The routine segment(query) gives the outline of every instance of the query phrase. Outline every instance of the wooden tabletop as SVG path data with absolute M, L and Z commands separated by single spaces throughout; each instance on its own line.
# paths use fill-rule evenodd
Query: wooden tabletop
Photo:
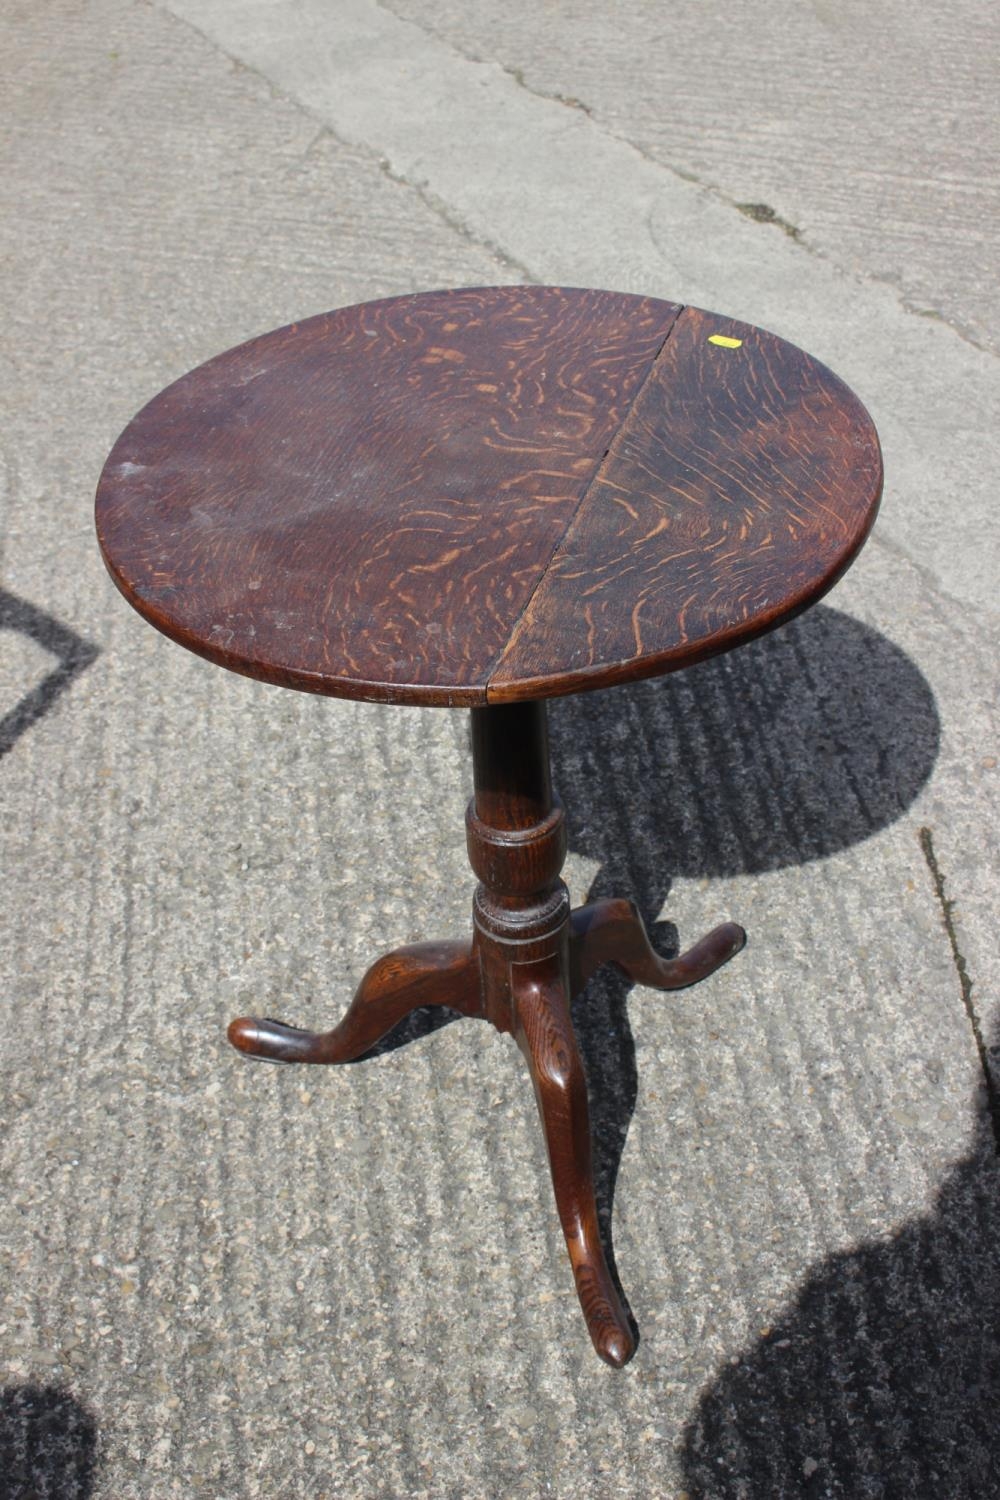
M 341 309 L 265 335 L 209 361 L 159 394 L 126 428 L 105 465 L 97 495 L 97 529 L 108 570 L 127 599 L 156 627 L 197 653 L 246 675 L 321 694 L 419 704 L 477 705 L 552 696 L 663 673 L 738 644 L 788 619 L 819 598 L 850 564 L 872 526 L 881 490 L 881 452 L 871 419 L 852 392 L 822 364 L 769 332 L 697 309 L 618 293 L 543 287 L 502 287 L 421 294 Z

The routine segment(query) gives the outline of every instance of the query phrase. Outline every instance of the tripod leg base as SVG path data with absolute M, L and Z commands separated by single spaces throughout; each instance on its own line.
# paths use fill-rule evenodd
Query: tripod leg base
M 228 1028 L 229 1041 L 244 1054 L 257 1059 L 288 1063 L 336 1064 L 351 1061 L 372 1049 L 377 1042 L 412 1011 L 423 1006 L 441 1005 L 471 1016 L 483 1015 L 478 961 L 472 953 L 471 944 L 431 943 L 403 947 L 383 956 L 366 972 L 342 1021 L 329 1032 L 319 1033 L 301 1029 L 272 1019 L 238 1018 Z
M 571 919 L 570 962 L 573 993 L 579 994 L 595 971 L 605 963 L 614 962 L 636 983 L 662 990 L 673 990 L 687 987 L 706 977 L 738 953 L 746 943 L 746 931 L 735 923 L 724 923 L 709 932 L 684 953 L 671 960 L 663 959 L 652 947 L 641 916 L 633 903 L 623 899 L 607 899 L 574 910 Z

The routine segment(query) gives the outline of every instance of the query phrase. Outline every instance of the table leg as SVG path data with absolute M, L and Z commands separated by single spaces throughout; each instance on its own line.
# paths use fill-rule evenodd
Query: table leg
M 446 1006 L 471 1017 L 483 1015 L 478 961 L 468 943 L 429 943 L 400 948 L 383 956 L 366 972 L 343 1019 L 334 1029 L 320 1034 L 270 1019 L 238 1018 L 228 1028 L 229 1040 L 244 1054 L 269 1061 L 327 1064 L 343 1063 L 363 1055 L 414 1009 L 432 1005 Z
M 673 990 L 687 987 L 708 976 L 742 949 L 746 941 L 745 929 L 729 921 L 714 928 L 684 953 L 670 960 L 662 958 L 652 947 L 644 923 L 633 902 L 622 899 L 607 899 L 574 910 L 571 919 L 570 959 L 572 992 L 578 995 L 597 968 L 609 962 L 615 963 L 635 983 L 662 990 Z
M 366 973 L 342 1022 L 330 1031 L 318 1034 L 269 1019 L 240 1018 L 230 1024 L 229 1040 L 248 1056 L 282 1062 L 343 1063 L 364 1054 L 413 1009 L 436 1004 L 491 1021 L 500 1031 L 512 1033 L 527 1060 L 545 1134 L 556 1201 L 584 1316 L 597 1353 L 618 1368 L 631 1358 L 637 1341 L 610 1273 L 601 1240 L 595 1201 L 586 1079 L 570 1013 L 570 1002 L 600 965 L 613 961 L 636 982 L 665 990 L 686 986 L 709 974 L 742 948 L 746 934 L 734 923 L 720 925 L 678 958 L 666 961 L 653 950 L 638 911 L 629 900 L 604 900 L 571 912 L 568 893 L 560 875 L 566 848 L 564 815 L 551 785 L 544 703 L 526 703 L 474 709 L 472 715 L 475 794 L 467 812 L 468 856 L 479 881 L 473 905 L 473 943 L 428 943 L 396 950 L 379 959 Z
M 607 1265 L 599 1231 L 593 1181 L 590 1126 L 586 1080 L 570 1013 L 569 996 L 557 954 L 548 960 L 511 966 L 516 1038 L 528 1064 L 545 1135 L 558 1214 L 565 1237 L 582 1311 L 597 1353 L 608 1363 L 618 1369 L 630 1360 L 636 1347 L 633 1332 Z

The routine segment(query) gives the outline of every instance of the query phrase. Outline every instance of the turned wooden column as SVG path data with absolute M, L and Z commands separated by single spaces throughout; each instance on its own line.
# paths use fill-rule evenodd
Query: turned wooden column
M 722 924 L 677 958 L 665 960 L 652 949 L 638 912 L 628 899 L 604 900 L 571 912 L 568 891 L 560 876 L 566 853 L 564 812 L 551 784 L 545 704 L 529 702 L 472 709 L 474 792 L 466 814 L 469 859 L 479 882 L 474 893 L 472 942 L 428 942 L 394 950 L 377 960 L 364 976 L 342 1021 L 329 1032 L 308 1031 L 271 1018 L 242 1017 L 230 1023 L 229 1038 L 245 1055 L 285 1062 L 338 1064 L 363 1055 L 412 1009 L 442 1005 L 489 1022 L 514 1037 L 528 1065 L 546 1141 L 556 1203 L 587 1327 L 599 1355 L 619 1368 L 635 1350 L 634 1332 L 610 1274 L 601 1241 L 594 1195 L 586 1077 L 572 1022 L 570 1001 L 600 964 L 615 962 L 632 980 L 660 989 L 680 989 L 706 976 L 741 948 L 745 934 L 735 923 Z
M 479 956 L 484 1013 L 501 1031 L 512 1032 L 527 1062 L 545 1135 L 557 1207 L 584 1315 L 597 1353 L 616 1368 L 624 1364 L 635 1350 L 634 1334 L 609 1271 L 601 1244 L 594 1193 L 586 1077 L 571 1018 L 571 913 L 569 893 L 560 875 L 567 849 L 563 807 L 552 789 L 545 703 L 529 702 L 472 709 L 474 793 L 466 815 L 469 859 L 479 880 L 473 902 L 474 950 Z
M 563 806 L 552 789 L 545 703 L 529 702 L 471 710 L 474 790 L 466 815 L 468 849 L 471 866 L 479 881 L 473 900 L 474 942 L 480 957 L 485 1014 L 501 1031 L 515 1032 L 510 964 L 557 958 L 563 967 L 568 960 L 570 896 L 560 876 L 567 849 Z

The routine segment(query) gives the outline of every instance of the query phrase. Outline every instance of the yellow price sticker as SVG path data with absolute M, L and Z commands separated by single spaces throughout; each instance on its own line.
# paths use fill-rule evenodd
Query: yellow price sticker
M 720 334 L 715 334 L 708 337 L 709 343 L 726 348 L 732 349 L 740 347 L 742 343 L 741 339 L 734 338 Z

